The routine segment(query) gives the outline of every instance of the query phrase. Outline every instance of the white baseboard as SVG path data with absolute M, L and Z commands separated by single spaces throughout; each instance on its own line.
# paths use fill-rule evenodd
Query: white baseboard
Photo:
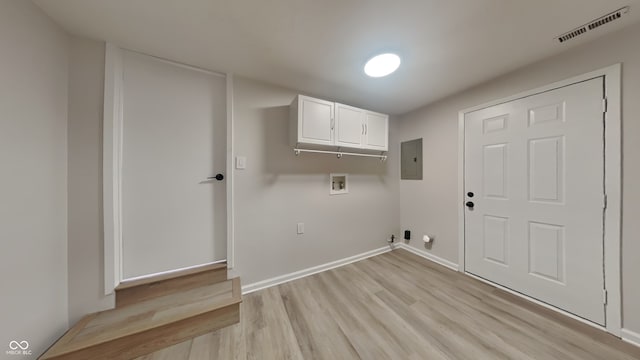
M 298 279 L 321 272 L 332 269 L 384 253 L 391 251 L 395 247 L 391 246 L 386 246 L 349 257 L 324 264 L 287 274 L 264 280 L 254 283 L 242 286 L 242 293 L 246 294 Z
M 406 250 L 427 259 L 444 266 L 456 271 L 460 270 L 459 269 L 458 264 L 432 254 L 426 251 L 416 248 L 404 243 L 398 243 L 394 245 L 394 248 L 398 248 Z
M 226 258 L 221 260 L 218 260 L 201 264 L 184 267 L 155 273 L 139 276 L 123 279 L 120 283 L 133 281 L 145 279 L 163 275 L 167 275 L 170 274 L 198 268 L 216 264 L 226 262 Z
M 621 334 L 622 340 L 635 346 L 640 347 L 640 333 L 639 333 L 626 329 L 622 328 L 624 329 L 621 329 Z

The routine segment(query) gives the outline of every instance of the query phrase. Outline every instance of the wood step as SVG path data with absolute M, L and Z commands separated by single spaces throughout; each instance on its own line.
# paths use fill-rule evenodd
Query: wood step
M 239 322 L 239 311 L 241 300 L 240 278 L 228 280 L 158 297 L 123 307 L 91 314 L 83 318 L 39 358 L 45 360 L 108 359 L 121 360 L 132 359 L 189 339 Z
M 129 305 L 159 297 L 225 281 L 227 280 L 227 261 L 213 264 L 209 264 L 192 268 L 130 281 L 124 281 L 115 289 L 116 293 L 116 306 L 117 308 Z

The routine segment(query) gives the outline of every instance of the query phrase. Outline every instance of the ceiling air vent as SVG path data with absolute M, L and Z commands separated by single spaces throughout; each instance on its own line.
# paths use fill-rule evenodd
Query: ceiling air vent
M 565 41 L 573 38 L 587 32 L 587 28 L 583 26 L 559 37 L 558 39 L 561 43 Z
M 580 26 L 572 30 L 557 37 L 557 40 L 561 43 L 574 38 L 580 35 L 584 34 L 601 26 L 616 20 L 620 19 L 623 15 L 628 13 L 630 8 L 627 6 L 605 15 L 590 22 L 586 24 Z

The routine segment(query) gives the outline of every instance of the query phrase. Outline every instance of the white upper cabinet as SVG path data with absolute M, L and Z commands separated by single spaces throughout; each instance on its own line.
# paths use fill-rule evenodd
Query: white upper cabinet
M 388 116 L 362 109 L 342 104 L 330 102 L 301 95 L 297 95 L 290 107 L 292 145 L 296 146 L 303 145 L 323 145 L 336 147 L 369 150 L 388 151 Z
M 334 145 L 334 103 L 305 96 L 300 95 L 291 103 L 292 130 L 297 143 L 302 143 L 322 145 Z
M 388 147 L 388 115 L 365 111 L 365 126 L 364 147 L 370 149 L 375 149 L 383 151 L 387 151 Z
M 365 112 L 364 110 L 341 104 L 335 103 L 335 145 L 340 146 L 358 148 L 362 148 L 364 141 L 365 125 Z

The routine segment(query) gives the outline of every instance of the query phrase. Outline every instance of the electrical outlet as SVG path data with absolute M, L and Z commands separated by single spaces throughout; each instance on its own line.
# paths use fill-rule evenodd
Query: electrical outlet
M 305 225 L 304 223 L 297 223 L 297 234 L 304 234 L 305 228 L 304 229 Z

